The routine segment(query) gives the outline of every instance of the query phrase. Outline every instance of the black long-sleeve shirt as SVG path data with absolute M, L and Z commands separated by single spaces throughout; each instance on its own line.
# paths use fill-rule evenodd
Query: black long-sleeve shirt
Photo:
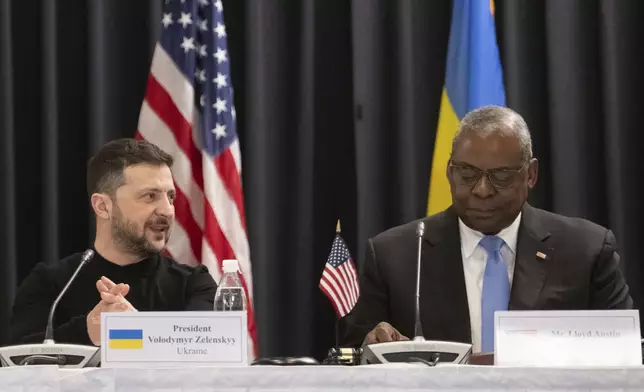
M 97 280 L 103 275 L 116 283 L 127 283 L 131 288 L 126 298 L 138 311 L 154 311 L 213 310 L 213 303 L 217 285 L 205 266 L 192 267 L 181 264 L 160 255 L 153 255 L 137 263 L 125 266 L 120 266 L 105 259 L 95 251 L 95 257 L 84 266 L 59 303 L 54 316 L 54 340 L 61 343 L 92 344 L 88 336 L 86 321 L 88 313 L 98 304 L 101 299 L 96 287 Z M 11 338 L 13 343 L 43 342 L 50 306 L 66 284 L 80 263 L 81 253 L 77 253 L 53 263 L 39 263 L 22 283 L 18 291 L 14 304 L 11 322 Z

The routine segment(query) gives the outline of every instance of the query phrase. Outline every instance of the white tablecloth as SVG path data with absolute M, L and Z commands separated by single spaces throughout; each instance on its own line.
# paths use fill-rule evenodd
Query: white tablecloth
M 85 392 L 182 392 L 299 391 L 303 392 L 344 391 L 394 392 L 399 391 L 621 391 L 644 391 L 644 367 L 630 368 L 588 368 L 584 369 L 512 368 L 468 366 L 451 366 L 432 368 L 416 365 L 375 365 L 363 367 L 341 367 L 337 366 L 299 367 L 200 368 L 184 369 L 105 369 L 61 370 L 54 367 L 42 366 L 0 369 L 0 392 L 52 392 L 56 391 Z

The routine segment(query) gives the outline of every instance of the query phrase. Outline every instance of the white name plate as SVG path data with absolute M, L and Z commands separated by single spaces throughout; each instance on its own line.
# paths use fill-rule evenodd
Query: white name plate
M 495 364 L 502 366 L 545 366 L 549 367 L 578 366 L 642 366 L 642 356 L 639 314 L 637 310 L 605 310 L 597 311 L 500 311 L 495 313 Z
M 183 367 L 206 366 L 248 366 L 248 354 L 247 313 L 243 311 L 235 312 L 220 312 L 210 311 L 194 312 L 135 312 L 101 313 L 101 367 L 111 368 L 122 367 Z

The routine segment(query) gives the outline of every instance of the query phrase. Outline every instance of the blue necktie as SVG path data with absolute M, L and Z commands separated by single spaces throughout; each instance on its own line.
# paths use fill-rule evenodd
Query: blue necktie
M 510 288 L 507 266 L 503 261 L 500 251 L 504 243 L 502 238 L 495 236 L 486 236 L 478 243 L 486 250 L 488 255 L 484 274 L 483 283 L 481 309 L 482 333 L 481 332 L 482 346 L 482 352 L 494 352 L 494 312 L 497 310 L 507 310 L 509 302 Z

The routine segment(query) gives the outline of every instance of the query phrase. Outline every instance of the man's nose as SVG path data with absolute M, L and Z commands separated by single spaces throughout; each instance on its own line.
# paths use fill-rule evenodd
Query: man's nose
M 488 178 L 487 174 L 483 173 L 477 182 L 472 189 L 472 193 L 481 198 L 486 198 L 491 196 L 495 193 L 495 188 Z
M 168 196 L 167 196 L 160 198 L 159 202 L 157 206 L 157 213 L 160 215 L 167 217 L 173 217 L 174 215 L 174 206 L 172 202 Z

